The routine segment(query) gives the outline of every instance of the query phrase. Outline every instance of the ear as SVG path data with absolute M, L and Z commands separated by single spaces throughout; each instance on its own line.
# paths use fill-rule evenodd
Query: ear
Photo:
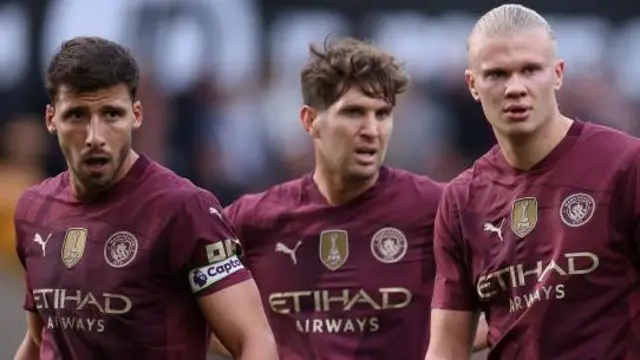
M 317 126 L 317 120 L 319 115 L 317 110 L 307 105 L 303 105 L 300 110 L 300 121 L 302 125 L 305 130 L 311 137 L 316 138 L 318 137 Z
M 556 64 L 554 69 L 555 75 L 555 80 L 554 89 L 557 91 L 561 89 L 563 82 L 564 73 L 565 67 L 565 62 L 561 59 L 559 59 Z
M 54 121 L 55 113 L 55 107 L 49 104 L 47 106 L 46 104 L 45 115 L 45 124 L 47 129 L 49 133 L 54 134 L 56 131 L 56 125 Z
M 465 72 L 464 77 L 465 75 L 465 81 L 472 97 L 476 102 L 479 102 L 480 100 L 479 92 L 477 90 L 475 86 L 475 76 L 473 72 L 469 69 L 466 69 Z
M 133 129 L 138 129 L 141 127 L 143 119 L 143 109 L 142 105 L 140 101 L 135 101 L 133 104 L 133 112 L 134 116 Z

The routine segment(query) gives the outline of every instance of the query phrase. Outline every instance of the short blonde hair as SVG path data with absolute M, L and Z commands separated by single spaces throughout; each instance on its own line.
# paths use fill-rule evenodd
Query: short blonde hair
M 555 41 L 555 35 L 551 27 L 545 18 L 534 10 L 519 4 L 504 4 L 489 11 L 482 16 L 476 23 L 469 38 L 469 42 L 474 35 L 494 36 L 499 35 L 508 35 L 524 31 L 539 29 L 544 29 L 549 36 L 550 40 Z

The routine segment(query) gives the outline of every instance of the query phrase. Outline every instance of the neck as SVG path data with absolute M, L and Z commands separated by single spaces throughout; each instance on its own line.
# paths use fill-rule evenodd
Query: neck
M 338 174 L 333 173 L 317 165 L 313 175 L 313 180 L 316 184 L 320 192 L 330 205 L 335 206 L 344 204 L 352 200 L 373 186 L 376 182 L 379 176 L 379 172 L 370 178 L 354 180 L 349 180 Z
M 522 138 L 515 139 L 502 136 L 496 136 L 498 143 L 507 162 L 513 167 L 520 170 L 528 170 L 544 159 L 562 140 L 566 135 L 574 121 L 559 114 L 558 114 L 534 133 Z
M 90 200 L 99 194 L 105 191 L 124 178 L 128 174 L 136 160 L 140 157 L 134 150 L 130 150 L 121 166 L 118 170 L 112 182 L 111 182 L 104 187 L 97 189 L 93 189 L 85 187 L 74 174 L 70 171 L 71 181 L 71 187 L 74 194 L 79 200 Z

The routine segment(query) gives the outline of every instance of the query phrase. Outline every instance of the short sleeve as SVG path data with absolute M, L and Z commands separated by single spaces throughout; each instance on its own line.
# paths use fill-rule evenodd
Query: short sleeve
M 20 231 L 19 218 L 22 215 L 25 201 L 25 196 L 23 195 L 17 203 L 14 213 L 14 224 L 15 237 L 14 235 L 16 252 L 22 266 L 25 271 L 25 291 L 23 305 L 24 310 L 32 312 L 36 312 L 37 310 L 33 293 L 32 287 L 29 280 L 26 257 L 26 252 L 24 246 L 25 241 L 23 232 Z
M 204 296 L 244 281 L 251 277 L 250 273 L 244 266 L 240 258 L 240 248 L 238 240 L 232 226 L 222 212 L 220 204 L 212 194 L 203 190 L 199 190 L 186 198 L 179 212 L 170 232 L 171 265 L 173 270 L 183 274 L 189 282 L 191 289 L 196 296 Z
M 450 310 L 475 311 L 479 307 L 477 295 L 471 279 L 469 267 L 466 263 L 462 247 L 462 239 L 458 212 L 454 203 L 453 189 L 450 185 L 445 191 L 439 206 L 434 231 L 434 254 L 436 262 L 436 274 L 432 306 L 434 308 Z
M 624 222 L 628 229 L 636 263 L 640 266 L 640 153 L 632 157 L 630 164 L 623 171 L 614 191 L 616 199 L 620 205 L 612 207 L 616 211 L 611 213 L 612 221 L 620 221 Z M 621 217 L 622 213 L 629 214 L 628 216 Z M 627 211 L 621 210 L 626 208 Z
M 16 231 L 16 247 L 20 261 L 22 265 L 25 270 L 25 291 L 23 303 L 23 309 L 27 311 L 33 312 L 37 311 L 33 294 L 33 291 L 27 273 L 26 263 L 23 249 L 22 248 L 21 243 L 18 239 L 18 234 L 17 236 L 18 231 Z
M 223 210 L 223 216 L 226 217 L 241 241 L 242 241 L 242 229 L 240 215 L 241 198 L 227 206 Z

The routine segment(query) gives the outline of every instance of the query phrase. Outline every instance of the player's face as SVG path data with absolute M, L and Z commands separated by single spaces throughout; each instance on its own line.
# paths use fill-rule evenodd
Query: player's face
M 313 135 L 319 162 L 343 178 L 357 180 L 370 178 L 376 175 L 385 157 L 387 147 L 393 128 L 392 105 L 383 99 L 367 97 L 358 87 L 352 87 L 337 101 L 329 108 L 319 113 L 310 130 Z
M 561 87 L 564 68 L 564 63 L 556 58 L 554 44 L 544 29 L 536 29 L 511 35 L 491 37 L 476 35 L 470 40 L 470 69 L 464 73 L 472 95 L 481 104 L 486 117 L 498 136 L 514 136 L 530 134 L 539 129 L 558 113 L 555 92 Z
M 90 93 L 74 93 L 65 88 L 61 88 L 55 103 L 47 107 L 46 120 L 48 130 L 57 135 L 60 147 L 66 159 L 70 170 L 76 182 L 89 192 L 103 190 L 122 178 L 128 169 L 124 169 L 123 165 L 131 150 L 132 131 L 140 127 L 142 120 L 142 108 L 139 102 L 133 102 L 126 86 L 120 85 Z

